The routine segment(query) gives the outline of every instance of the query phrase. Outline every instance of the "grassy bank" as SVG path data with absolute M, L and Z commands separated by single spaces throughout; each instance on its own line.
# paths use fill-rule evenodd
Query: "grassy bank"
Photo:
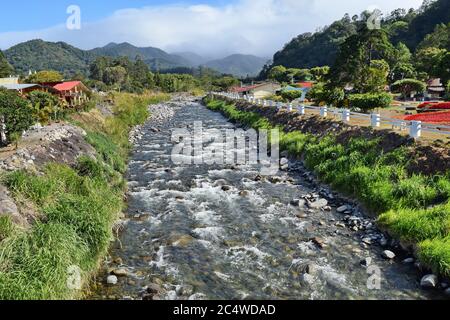
M 334 136 L 330 135 L 321 138 L 298 131 L 285 132 L 283 127 L 278 126 L 281 130 L 280 139 L 281 148 L 288 151 L 292 155 L 304 158 L 307 167 L 317 173 L 322 180 L 341 192 L 357 199 L 378 216 L 379 225 L 401 240 L 414 246 L 420 260 L 436 272 L 450 278 L 450 172 L 445 175 L 428 176 L 408 173 L 407 168 L 410 157 L 405 146 L 384 153 L 378 139 L 369 139 L 353 138 L 344 144 L 338 142 Z M 277 126 L 267 119 L 257 113 L 238 109 L 233 103 L 220 100 L 206 99 L 205 103 L 210 110 L 221 112 L 231 120 L 256 128 L 272 128 Z
M 23 171 L 14 172 L 2 177 L 2 182 L 6 185 L 22 208 L 29 208 L 36 213 L 36 220 L 32 227 L 26 230 L 14 225 L 8 217 L 0 218 L 0 299 L 70 299 L 80 295 L 77 272 L 82 286 L 86 284 L 97 269 L 100 261 L 107 252 L 112 236 L 112 228 L 124 206 L 123 197 L 126 185 L 122 177 L 125 171 L 127 158 L 129 151 L 128 134 L 132 127 L 143 123 L 149 115 L 147 109 L 149 104 L 168 99 L 167 95 L 141 95 L 119 94 L 115 96 L 114 116 L 104 117 L 96 110 L 73 116 L 73 122 L 87 130 L 87 140 L 97 151 L 97 158 L 81 157 L 74 168 L 55 163 L 48 164 L 40 175 Z

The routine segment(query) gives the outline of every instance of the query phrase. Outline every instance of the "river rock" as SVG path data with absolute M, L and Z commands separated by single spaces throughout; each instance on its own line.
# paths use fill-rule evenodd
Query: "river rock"
M 346 205 L 345 205 L 338 207 L 336 211 L 339 213 L 343 213 L 347 211 L 347 209 L 348 211 L 350 207 Z
M 247 197 L 249 194 L 249 192 L 245 190 L 239 192 L 239 196 L 243 197 Z
M 282 158 L 280 161 L 280 166 L 283 166 L 288 165 L 289 161 L 287 158 Z
M 310 241 L 312 241 L 315 245 L 321 249 L 325 248 L 326 247 L 326 243 L 325 243 L 324 239 L 323 239 L 319 237 L 313 237 L 315 238 L 311 238 Z
M 363 266 L 367 267 L 371 265 L 372 261 L 372 258 L 370 257 L 368 257 L 366 258 L 362 260 L 361 260 L 360 264 Z
M 315 280 L 314 276 L 311 275 L 307 273 L 300 275 L 300 281 L 305 284 L 307 285 L 311 285 L 314 284 Z
M 117 276 L 113 275 L 109 275 L 107 278 L 107 284 L 110 285 L 116 285 L 118 283 L 118 279 Z
M 197 301 L 206 300 L 206 295 L 205 295 L 201 293 L 197 293 L 192 295 L 188 298 L 188 300 L 193 301 Z
M 127 270 L 123 268 L 117 268 L 119 269 L 115 269 L 112 271 L 113 275 L 120 277 L 125 277 L 129 275 L 127 274 L 129 274 Z
M 382 252 L 382 257 L 386 259 L 391 260 L 395 258 L 396 257 L 395 253 L 389 250 L 386 250 Z
M 412 264 L 416 261 L 415 260 L 414 258 L 407 258 L 403 260 L 402 263 L 403 264 Z
M 231 187 L 227 185 L 223 185 L 221 189 L 223 189 L 221 190 L 226 192 L 232 189 L 231 188 Z
M 322 198 L 314 202 L 308 203 L 308 207 L 312 209 L 319 209 L 324 207 L 328 205 L 328 201 L 325 199 Z
M 450 288 L 447 288 L 444 292 L 446 296 L 450 297 Z
M 438 277 L 432 274 L 428 274 L 430 275 L 427 275 L 422 278 L 420 283 L 421 287 L 427 289 L 436 287 L 438 283 Z
M 163 291 L 162 288 L 162 287 L 155 283 L 150 283 L 145 289 L 147 293 L 152 294 L 158 294 Z

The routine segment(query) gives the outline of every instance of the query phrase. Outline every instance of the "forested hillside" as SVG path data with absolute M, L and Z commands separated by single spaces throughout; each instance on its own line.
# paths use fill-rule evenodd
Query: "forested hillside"
M 308 33 L 302 34 L 292 40 L 280 51 L 274 55 L 274 59 L 273 66 L 280 65 L 290 68 L 309 68 L 317 66 L 331 65 L 335 62 L 336 55 L 341 44 L 350 36 L 356 34 L 359 21 L 366 21 L 368 16 L 372 13 L 367 12 L 363 12 L 360 17 L 356 15 L 351 17 L 347 14 L 341 20 L 337 21 L 315 33 Z M 450 1 L 446 0 L 438 0 L 436 1 L 425 1 L 421 8 L 417 10 L 409 9 L 397 9 L 387 16 L 382 21 L 382 27 L 388 34 L 390 41 L 395 45 L 401 42 L 405 44 L 414 53 L 426 36 L 434 31 L 436 27 L 443 23 L 448 23 L 450 19 Z

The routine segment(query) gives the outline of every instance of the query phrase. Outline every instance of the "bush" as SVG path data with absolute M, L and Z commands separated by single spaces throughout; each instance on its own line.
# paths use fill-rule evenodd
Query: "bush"
M 385 108 L 389 107 L 392 102 L 392 96 L 387 93 L 370 93 L 366 94 L 352 94 L 348 96 L 349 103 L 352 109 L 358 109 L 362 111 L 367 111 L 379 108 Z
M 47 92 L 37 91 L 32 91 L 28 96 L 28 100 L 30 101 L 33 111 L 33 115 L 35 119 L 42 123 L 47 123 L 51 120 L 59 120 L 65 117 L 65 113 L 64 106 L 62 102 L 55 96 Z
M 3 119 L 6 129 L 6 141 L 0 141 L 0 143 L 5 143 L 10 141 L 12 135 L 17 134 L 21 135 L 23 131 L 27 130 L 35 121 L 33 116 L 31 107 L 27 101 L 19 96 L 18 93 L 10 91 L 0 88 L 0 115 L 5 119 Z
M 290 91 L 283 91 L 281 94 L 282 98 L 290 102 L 296 100 L 296 99 L 300 99 L 303 95 L 303 91 L 292 90 Z
M 397 81 L 391 85 L 392 92 L 401 93 L 404 99 L 408 98 L 409 95 L 413 92 L 419 93 L 423 93 L 426 89 L 426 84 L 423 82 L 418 80 L 412 79 L 405 79 Z

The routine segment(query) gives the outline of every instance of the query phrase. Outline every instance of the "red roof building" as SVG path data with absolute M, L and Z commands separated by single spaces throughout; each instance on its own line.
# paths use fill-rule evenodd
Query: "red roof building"
M 51 87 L 57 91 L 61 99 L 66 101 L 70 107 L 78 107 L 82 105 L 89 100 L 90 90 L 80 81 L 70 81 L 66 82 L 62 82 L 52 83 L 45 84 Z

